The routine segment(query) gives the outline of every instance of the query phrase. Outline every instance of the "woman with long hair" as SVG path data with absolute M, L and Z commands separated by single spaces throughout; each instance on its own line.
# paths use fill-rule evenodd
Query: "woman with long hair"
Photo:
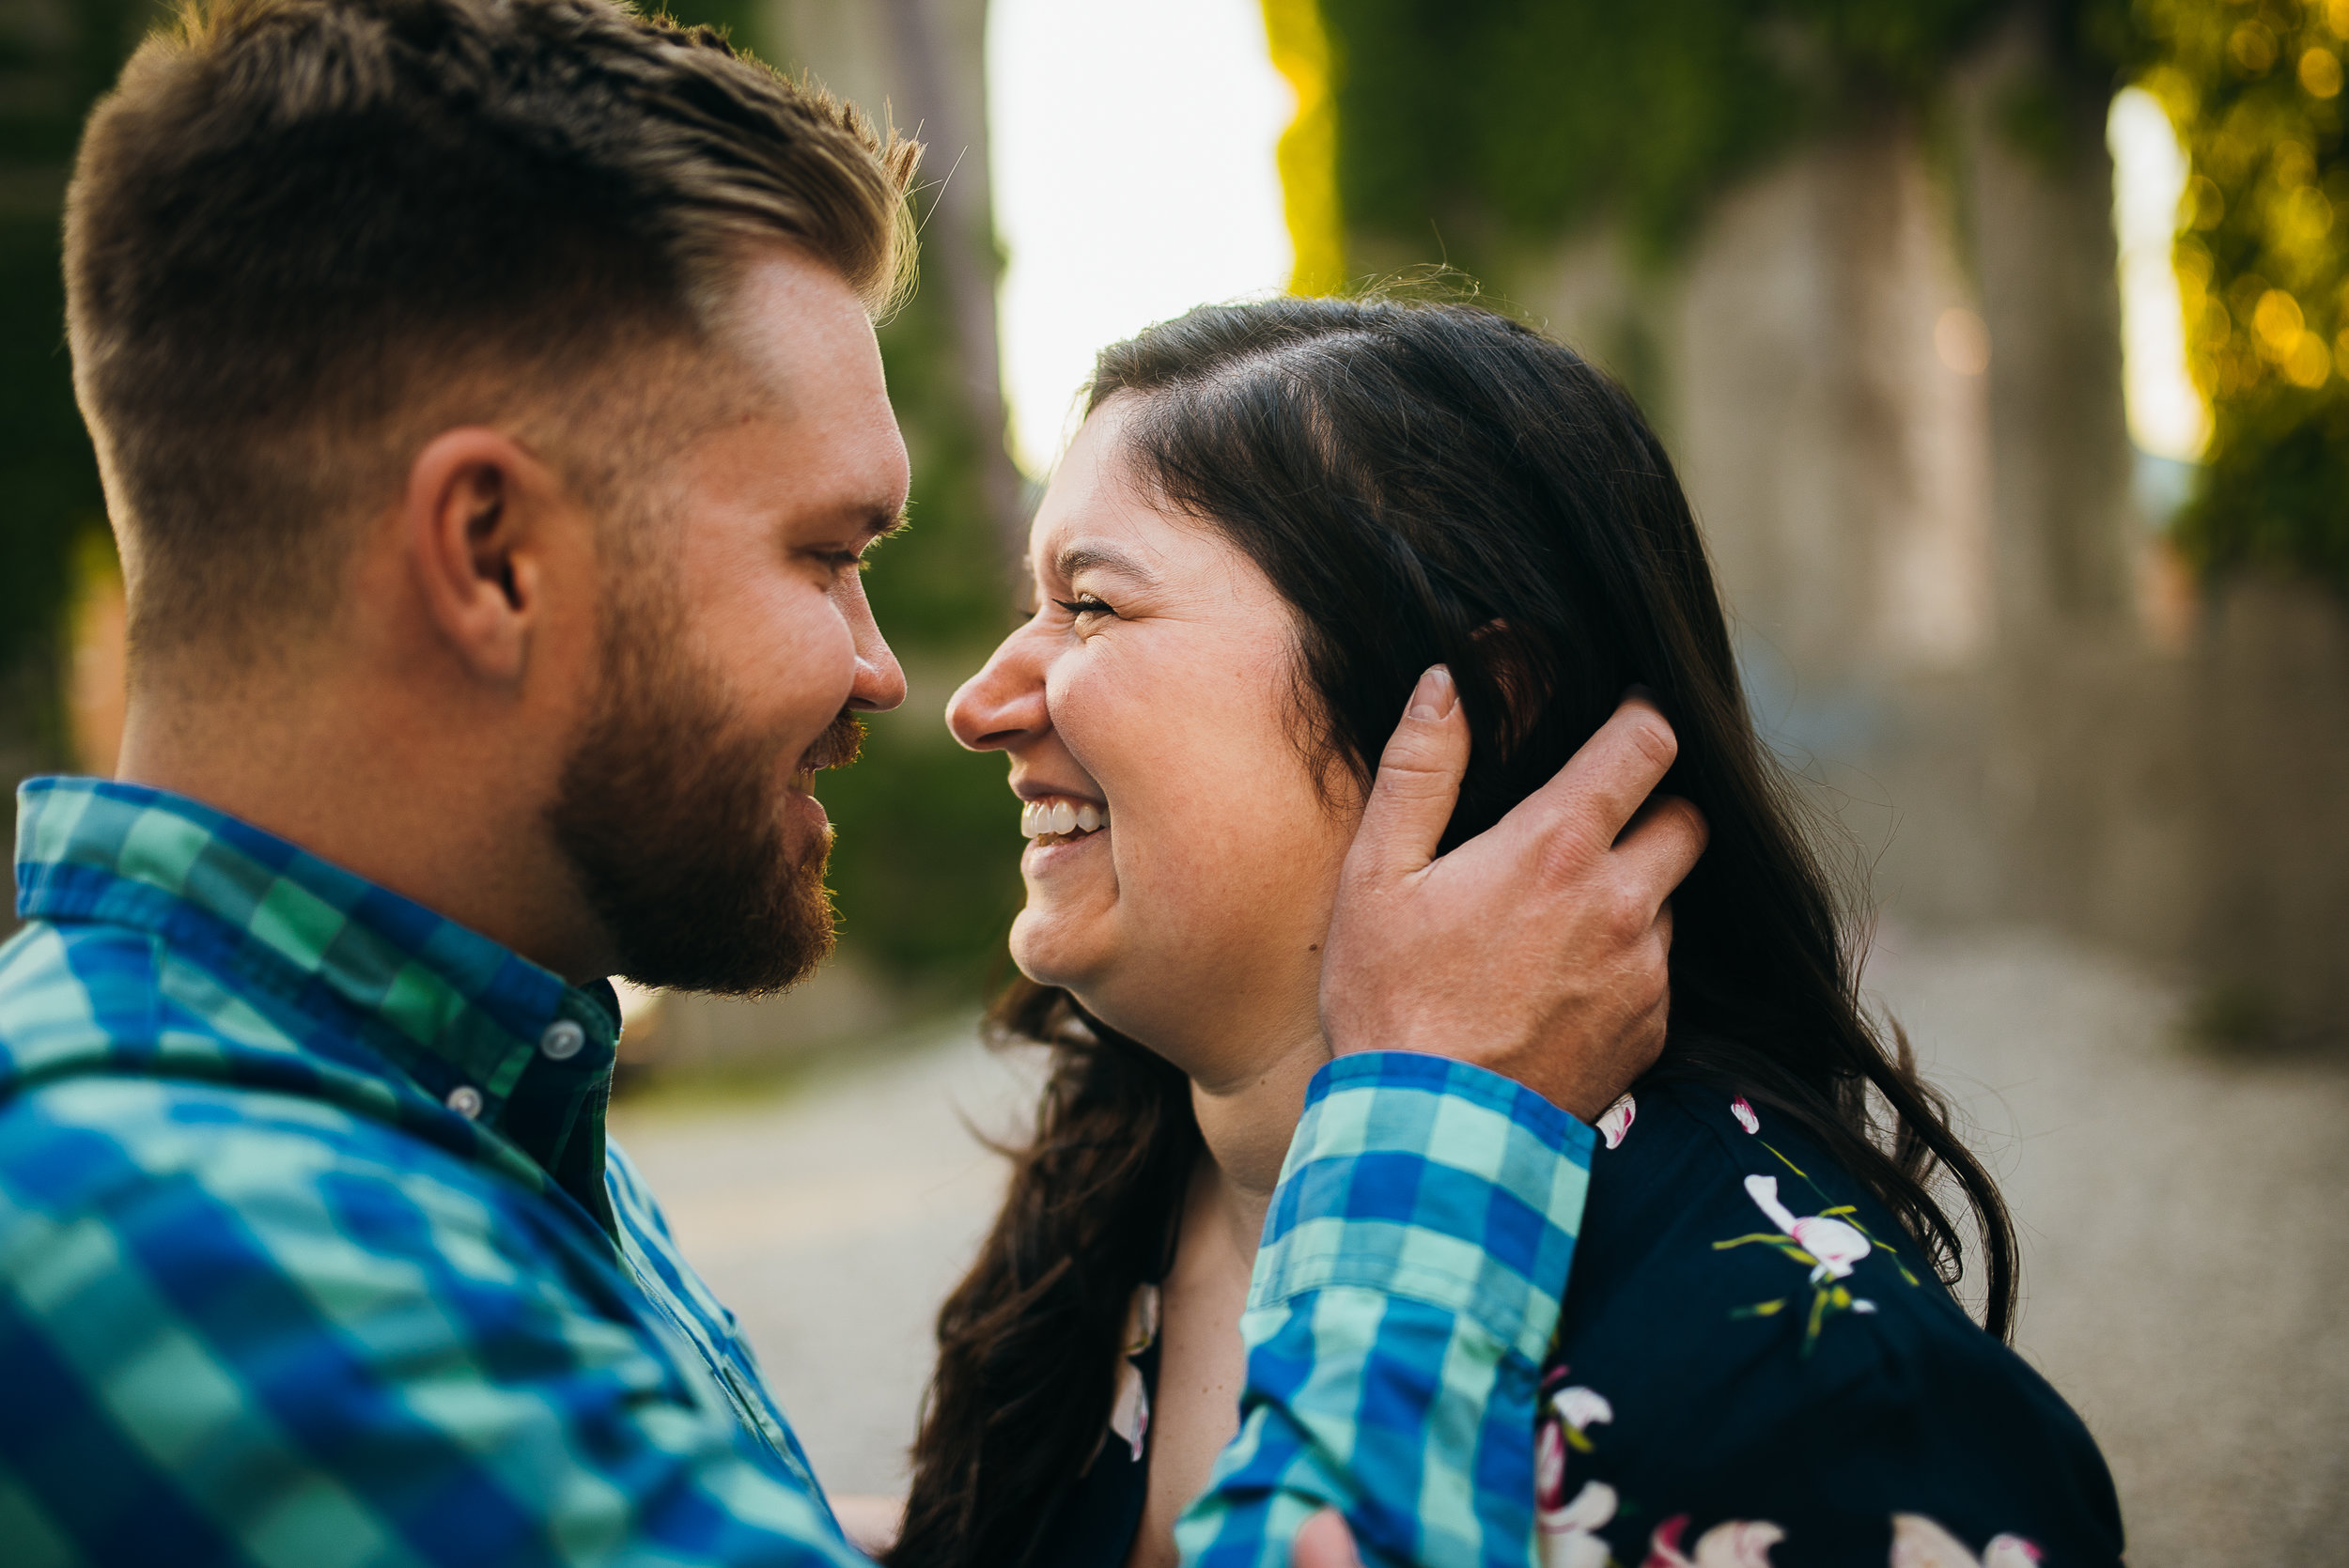
M 1711 846 L 1674 899 L 1669 1040 L 1658 1065 L 1604 1116 L 1565 1305 L 1525 1452 L 1493 1458 L 1530 1476 L 1528 1523 L 1554 1564 L 1994 1562 L 2115 1562 L 2120 1519 L 2101 1457 L 2078 1418 L 2006 1345 L 2017 1299 L 2013 1228 L 1989 1173 L 1953 1133 L 1944 1105 L 1857 1001 L 1858 949 L 1795 799 L 1750 721 L 1703 544 L 1669 459 L 1629 398 L 1573 351 L 1492 312 L 1465 304 L 1286 300 L 1198 310 L 1101 354 L 1085 417 L 1034 523 L 1034 613 L 956 697 L 949 719 L 965 746 L 1005 751 L 1030 843 L 1011 952 L 1024 975 L 993 1014 L 1000 1037 L 1049 1047 L 1053 1069 L 999 1220 L 939 1319 L 940 1353 L 894 1568 L 1169 1568 L 1175 1522 L 1236 1427 L 1249 1268 L 1308 1082 L 1329 1056 L 1318 1027 L 1317 971 L 1337 878 L 1382 741 L 1423 670 L 1442 665 L 1472 734 L 1471 763 L 1443 846 L 1478 833 L 1554 773 L 1630 689 L 1644 688 L 1680 737 L 1666 789 L 1704 813 Z M 1983 1307 L 1978 1327 L 1950 1294 L 1963 1274 Z

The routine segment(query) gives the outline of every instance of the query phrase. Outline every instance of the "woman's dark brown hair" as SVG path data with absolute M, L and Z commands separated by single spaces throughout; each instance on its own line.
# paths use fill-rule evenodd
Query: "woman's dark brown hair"
M 1256 564 L 1297 613 L 1299 738 L 1309 759 L 1366 783 L 1420 672 L 1439 661 L 1454 671 L 1473 733 L 1472 760 L 1446 846 L 1481 831 L 1556 771 L 1636 684 L 1648 688 L 1677 732 L 1680 757 L 1662 787 L 1695 802 L 1711 827 L 1710 847 L 1675 896 L 1669 1042 L 1649 1080 L 1703 1081 L 1794 1119 L 1892 1211 L 1952 1284 L 1965 1259 L 1959 1224 L 1934 1188 L 1953 1183 L 1978 1231 L 1987 1328 L 2008 1334 L 2016 1293 L 2013 1228 L 1991 1177 L 1951 1129 L 1946 1106 L 1916 1075 L 1904 1044 L 1890 1051 L 1857 1000 L 1858 952 L 1783 773 L 1764 750 L 1749 715 L 1703 540 L 1668 458 L 1630 398 L 1573 351 L 1488 310 L 1461 304 L 1284 299 L 1198 310 L 1103 351 L 1089 405 L 1128 398 L 1130 458 L 1166 505 L 1218 531 Z M 1116 1343 L 1132 1290 L 1157 1273 L 1199 1137 L 1182 1074 L 1087 1017 L 1066 993 L 1021 984 L 995 1010 L 999 1037 L 1050 1045 L 1056 1061 L 1033 1141 L 1018 1153 L 1009 1197 L 975 1266 L 941 1312 L 939 1365 L 914 1455 L 913 1487 L 894 1568 L 1016 1568 L 1032 1554 L 1057 1493 L 1092 1460 L 1112 1401 Z

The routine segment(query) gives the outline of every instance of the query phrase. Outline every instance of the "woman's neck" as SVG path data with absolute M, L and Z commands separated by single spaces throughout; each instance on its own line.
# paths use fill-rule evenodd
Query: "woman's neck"
M 1213 1170 L 1214 1205 L 1237 1239 L 1252 1255 L 1303 1107 L 1305 1094 L 1312 1078 L 1330 1058 L 1329 1047 L 1316 1027 L 1279 1039 L 1264 1040 L 1236 1058 L 1250 1063 L 1247 1071 L 1223 1081 L 1192 1076 L 1192 1097 L 1195 1115 Z

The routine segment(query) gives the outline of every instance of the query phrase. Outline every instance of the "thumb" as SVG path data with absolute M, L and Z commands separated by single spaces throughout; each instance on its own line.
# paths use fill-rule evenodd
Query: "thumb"
M 1406 713 L 1385 749 L 1348 862 L 1348 873 L 1385 879 L 1419 871 L 1432 860 L 1455 804 L 1470 750 L 1470 735 L 1448 668 L 1438 664 L 1425 671 L 1415 688 Z
M 1290 1568 L 1361 1568 L 1361 1560 L 1351 1532 L 1344 1517 L 1335 1508 L 1323 1508 L 1301 1525 L 1292 1542 Z

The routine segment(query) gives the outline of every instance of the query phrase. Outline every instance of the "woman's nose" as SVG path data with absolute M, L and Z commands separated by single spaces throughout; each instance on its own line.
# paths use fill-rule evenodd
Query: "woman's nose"
M 1044 681 L 1043 651 L 1023 628 L 1005 638 L 980 671 L 959 688 L 948 705 L 946 718 L 951 731 L 961 745 L 974 751 L 1007 750 L 1044 732 L 1049 725 Z

